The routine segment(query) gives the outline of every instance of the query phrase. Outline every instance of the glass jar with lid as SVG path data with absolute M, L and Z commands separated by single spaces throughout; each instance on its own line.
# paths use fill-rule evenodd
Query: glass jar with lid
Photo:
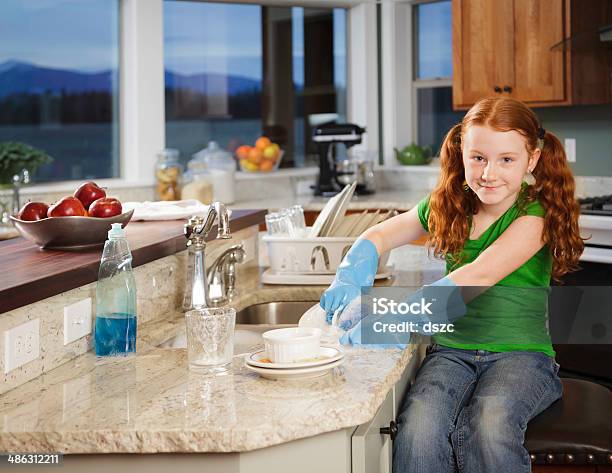
M 235 199 L 235 177 L 236 163 L 232 154 L 222 148 L 214 141 L 210 141 L 207 147 L 203 149 L 194 155 L 187 165 L 189 177 L 193 179 L 205 179 L 213 185 L 213 198 L 226 204 L 233 203 Z
M 159 200 L 170 201 L 181 199 L 180 191 L 181 179 L 183 168 L 179 161 L 179 151 L 175 149 L 164 149 L 157 153 L 157 161 L 155 170 L 156 184 L 156 195 Z

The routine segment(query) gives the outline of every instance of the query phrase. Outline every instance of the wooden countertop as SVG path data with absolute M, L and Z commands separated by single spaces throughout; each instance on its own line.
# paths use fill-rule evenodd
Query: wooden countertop
M 0 242 L 0 314 L 8 311 L 96 281 L 102 247 L 91 250 L 75 252 L 52 250 L 43 250 L 23 238 L 18 238 Z M 185 238 L 183 234 L 184 219 L 174 221 L 130 222 L 126 229 L 133 257 L 133 268 L 185 249 Z M 230 221 L 230 230 L 234 232 L 262 222 L 267 211 L 263 209 L 232 210 Z M 216 225 L 210 232 L 208 240 L 216 238 Z

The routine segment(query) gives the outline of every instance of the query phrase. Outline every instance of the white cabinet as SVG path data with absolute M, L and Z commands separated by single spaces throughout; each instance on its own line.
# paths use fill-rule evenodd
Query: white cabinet
M 391 436 L 386 434 L 381 434 L 381 428 L 389 428 L 394 419 L 393 412 L 393 392 L 390 391 L 374 418 L 368 423 L 360 425 L 355 431 L 352 437 L 352 473 L 390 473 L 392 464 L 392 443 Z
M 418 367 L 424 357 L 426 345 L 422 344 L 417 347 L 415 355 L 405 370 L 402 376 L 389 392 L 374 418 L 369 422 L 358 426 L 352 437 L 352 473 L 390 473 L 392 469 L 392 459 L 393 445 L 390 430 L 395 423 L 405 393 L 409 385 L 414 381 Z M 386 429 L 389 433 L 381 434 L 381 429 Z

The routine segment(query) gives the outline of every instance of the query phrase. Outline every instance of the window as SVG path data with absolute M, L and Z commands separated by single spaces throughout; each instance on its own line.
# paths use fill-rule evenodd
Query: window
M 310 138 L 312 124 L 322 117 L 346 120 L 346 13 L 345 9 L 286 7 L 244 4 L 210 3 L 164 0 L 164 46 L 166 117 L 166 146 L 180 150 L 183 161 L 207 145 L 208 141 L 215 140 L 223 147 L 232 151 L 242 144 L 252 144 L 262 133 L 277 143 L 286 151 L 280 167 L 299 167 L 316 162 L 316 150 Z
M 452 45 L 451 0 L 437 2 L 425 3 L 420 3 L 413 6 L 414 32 L 413 42 L 415 55 L 413 89 L 416 115 L 414 121 L 416 127 L 415 134 L 418 144 L 422 146 L 430 146 L 436 156 L 446 132 L 463 117 L 463 113 L 452 111 Z
M 118 89 L 119 39 L 119 0 L 49 0 L 43 1 L 3 0 L 0 4 L 0 141 L 19 141 L 41 149 L 54 158 L 53 162 L 40 168 L 34 177 L 37 182 L 97 178 L 119 177 Z

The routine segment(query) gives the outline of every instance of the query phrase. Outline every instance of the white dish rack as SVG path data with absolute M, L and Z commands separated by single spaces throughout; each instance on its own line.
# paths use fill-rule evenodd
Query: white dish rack
M 298 238 L 279 236 L 263 235 L 262 240 L 267 246 L 270 265 L 270 270 L 277 275 L 283 274 L 322 275 L 335 273 L 343 258 L 358 237 L 332 237 Z M 386 266 L 389 256 L 389 251 L 379 257 L 378 273 L 389 271 Z

